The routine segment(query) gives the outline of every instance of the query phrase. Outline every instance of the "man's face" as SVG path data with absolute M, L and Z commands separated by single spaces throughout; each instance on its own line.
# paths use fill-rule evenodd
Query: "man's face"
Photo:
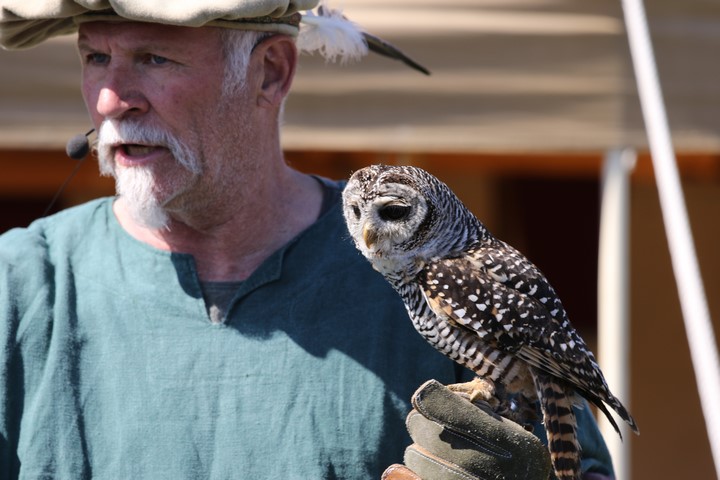
M 219 30 L 212 28 L 187 28 L 128 22 L 93 22 L 80 25 L 78 46 L 83 66 L 83 94 L 94 124 L 98 129 L 98 149 L 101 171 L 116 177 L 119 194 L 135 205 L 130 207 L 141 217 L 148 206 L 172 211 L 208 187 L 219 174 L 221 152 L 218 146 L 225 142 L 229 125 L 228 103 L 235 103 L 234 108 L 243 107 L 235 102 L 223 102 L 222 91 L 225 63 Z M 152 218 L 139 218 L 149 226 L 159 227 Z

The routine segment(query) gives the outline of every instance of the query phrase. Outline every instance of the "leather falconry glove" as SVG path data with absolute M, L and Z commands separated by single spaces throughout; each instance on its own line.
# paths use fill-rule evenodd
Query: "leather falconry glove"
M 406 426 L 414 443 L 405 450 L 404 465 L 393 464 L 383 474 L 382 480 L 470 480 L 474 479 L 493 480 L 546 480 L 550 477 L 551 465 L 548 450 L 533 434 L 514 422 L 498 416 L 459 396 L 435 380 L 430 380 L 421 386 L 412 397 L 413 409 L 407 417 Z

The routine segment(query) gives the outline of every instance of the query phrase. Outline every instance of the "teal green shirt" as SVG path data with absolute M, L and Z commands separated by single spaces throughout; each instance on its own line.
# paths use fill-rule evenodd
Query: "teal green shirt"
M 413 391 L 429 377 L 448 384 L 457 380 L 457 368 L 416 334 L 397 295 L 356 251 L 348 236 L 338 204 L 268 260 L 239 288 L 223 325 L 209 322 L 192 256 L 157 250 L 130 237 L 112 215 L 112 199 L 100 199 L 0 235 L 0 479 L 112 479 L 125 478 L 172 479 L 373 479 L 391 463 L 400 462 L 409 440 L 403 425 Z M 610 461 L 603 458 L 596 462 L 601 467 Z

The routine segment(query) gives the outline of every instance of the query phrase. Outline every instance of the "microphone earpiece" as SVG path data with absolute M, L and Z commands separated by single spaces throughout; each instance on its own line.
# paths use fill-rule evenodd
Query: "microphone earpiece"
M 94 131 L 94 127 L 85 134 L 79 134 L 71 138 L 66 145 L 66 154 L 71 158 L 75 160 L 83 160 L 88 154 L 90 150 L 90 145 L 87 137 Z

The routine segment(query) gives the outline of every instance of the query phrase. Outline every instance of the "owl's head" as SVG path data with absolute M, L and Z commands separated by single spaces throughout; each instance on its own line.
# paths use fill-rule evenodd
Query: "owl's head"
M 356 172 L 350 179 L 343 193 L 343 210 L 348 229 L 358 249 L 380 271 L 402 268 L 418 260 L 456 255 L 484 235 L 484 229 L 479 222 L 464 206 L 446 185 L 427 172 L 417 167 L 373 165 Z

